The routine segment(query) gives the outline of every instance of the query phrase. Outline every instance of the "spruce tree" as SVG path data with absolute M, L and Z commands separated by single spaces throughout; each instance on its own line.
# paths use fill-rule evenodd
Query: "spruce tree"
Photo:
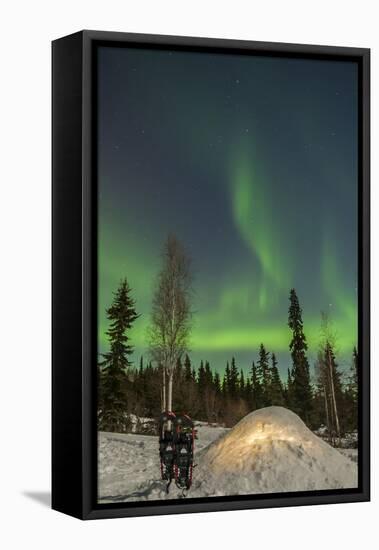
M 353 430 L 357 430 L 358 424 L 358 353 L 355 345 L 353 349 L 352 362 L 348 378 L 346 390 L 347 411 L 347 427 L 350 431 Z
M 223 403 L 222 384 L 220 374 L 216 371 L 214 375 L 213 382 L 214 389 L 215 393 L 215 399 L 214 418 L 216 422 L 222 421 L 223 409 Z
M 356 404 L 357 404 L 358 400 L 358 354 L 356 346 L 354 346 L 353 351 L 352 359 L 352 363 L 350 371 L 349 381 L 349 385 L 352 392 L 353 398 Z
M 253 361 L 251 372 L 251 400 L 252 410 L 260 409 L 263 405 L 262 400 L 262 388 L 260 380 L 258 376 L 257 367 Z
M 287 381 L 286 385 L 284 389 L 284 400 L 287 408 L 292 409 L 293 407 L 292 389 L 293 389 L 292 385 L 292 381 L 291 370 L 289 367 L 287 370 Z
M 225 371 L 223 380 L 223 384 L 222 389 L 223 389 L 223 393 L 225 397 L 229 396 L 230 390 L 231 375 L 230 370 L 229 363 L 227 360 L 227 363 Z
M 239 394 L 242 399 L 246 398 L 245 397 L 245 380 L 243 371 L 241 368 L 240 372 L 239 381 Z
M 192 377 L 191 362 L 189 357 L 187 353 L 185 356 L 184 363 L 184 376 L 187 384 L 190 380 L 191 382 Z
M 248 410 L 252 410 L 253 409 L 252 400 L 252 389 L 251 382 L 249 377 L 247 377 L 245 384 L 245 398 L 248 409 Z
M 182 374 L 183 368 L 181 358 L 179 357 L 176 362 L 176 374 L 178 378 L 180 378 Z
M 144 373 L 144 382 L 145 380 L 143 396 L 146 410 L 145 417 L 154 417 L 158 415 L 160 411 L 160 380 L 161 376 L 158 368 L 153 368 L 153 367 L 150 361 L 144 368 L 143 375 Z
M 213 383 L 216 393 L 217 396 L 219 396 L 221 392 L 221 385 L 220 376 L 218 372 L 216 371 L 214 376 Z
M 198 379 L 199 391 L 203 393 L 204 389 L 206 381 L 206 372 L 204 366 L 203 360 L 201 360 L 200 365 L 198 372 Z
M 234 356 L 232 358 L 230 372 L 230 378 L 229 389 L 230 395 L 234 400 L 237 396 L 239 383 L 239 375 Z
M 134 381 L 133 385 L 140 405 L 139 410 L 136 414 L 146 415 L 145 406 L 146 381 L 146 380 L 143 362 L 143 356 L 140 357 L 139 367 L 136 371 L 134 375 Z
M 308 348 L 303 329 L 302 311 L 295 289 L 291 289 L 290 294 L 290 305 L 289 310 L 288 325 L 292 332 L 292 338 L 289 347 L 292 359 L 292 369 L 291 373 L 292 381 L 292 408 L 305 422 L 309 424 L 312 410 L 312 389 L 310 381 L 309 363 L 306 354 Z
M 192 369 L 190 357 L 186 354 L 184 358 L 183 376 L 184 380 L 183 384 L 184 404 L 183 410 L 188 413 L 193 415 L 197 412 L 196 408 L 199 404 L 197 383 L 195 370 Z
M 109 431 L 125 431 L 127 404 L 125 388 L 127 368 L 132 364 L 129 358 L 133 351 L 129 339 L 128 332 L 138 317 L 135 307 L 135 302 L 130 295 L 131 290 L 126 279 L 124 279 L 115 293 L 112 304 L 106 311 L 109 327 L 106 333 L 109 343 L 109 352 L 102 355 L 103 360 L 100 364 L 101 370 L 101 388 L 102 408 L 99 412 L 99 429 Z
M 347 419 L 346 426 L 349 431 L 358 430 L 358 354 L 357 349 L 354 345 L 353 351 L 352 360 L 350 371 L 348 378 L 346 390 L 346 402 L 347 400 L 346 409 L 346 413 Z
M 283 389 L 282 383 L 280 378 L 279 371 L 277 365 L 278 364 L 274 353 L 273 352 L 271 357 L 272 361 L 270 380 L 270 400 L 272 405 L 281 406 L 284 404 Z
M 206 382 L 206 374 L 204 366 L 203 360 L 201 360 L 199 370 L 198 368 L 197 383 L 198 405 L 198 413 L 200 420 L 204 420 L 206 412 L 205 409 L 205 404 Z
M 204 370 L 204 394 L 203 392 L 204 400 L 204 404 L 205 420 L 209 421 L 214 421 L 215 417 L 215 410 L 216 392 L 214 386 L 213 374 L 210 365 L 210 363 L 206 360 Z
M 269 352 L 267 352 L 263 344 L 261 344 L 259 352 L 259 359 L 257 363 L 257 375 L 261 385 L 262 400 L 262 404 L 261 406 L 265 407 L 271 405 L 270 398 L 270 377 L 269 356 Z
M 210 365 L 208 361 L 206 361 L 205 364 L 205 383 L 207 387 L 211 387 L 213 384 L 213 375 L 211 370 Z

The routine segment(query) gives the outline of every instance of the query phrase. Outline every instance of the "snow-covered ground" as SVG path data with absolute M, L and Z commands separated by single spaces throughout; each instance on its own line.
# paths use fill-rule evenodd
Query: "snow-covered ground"
M 196 497 L 345 488 L 357 487 L 356 450 L 345 449 L 340 451 L 334 449 L 310 431 L 295 413 L 281 407 L 269 407 L 249 414 L 230 430 L 220 427 L 199 423 L 195 451 L 194 481 L 188 497 Z M 158 437 L 133 434 L 117 434 L 100 432 L 98 452 L 99 472 L 99 502 L 114 502 L 182 498 L 182 492 L 172 484 L 168 496 L 165 489 L 166 485 L 160 478 L 158 447 Z
M 338 451 L 345 456 L 351 460 L 356 463 L 358 462 L 358 449 L 356 448 L 351 449 L 345 448 L 339 448 Z
M 167 498 L 165 491 L 166 483 L 160 480 L 160 472 L 158 442 L 158 437 L 132 434 L 122 434 L 99 432 L 98 447 L 98 459 L 99 475 L 98 479 L 99 501 L 104 502 L 120 502 L 128 500 L 138 500 L 146 498 Z M 195 464 L 199 452 L 228 431 L 226 428 L 208 426 L 204 423 L 197 423 L 198 438 L 195 442 Z M 169 497 L 174 498 L 181 498 L 182 493 L 172 483 Z

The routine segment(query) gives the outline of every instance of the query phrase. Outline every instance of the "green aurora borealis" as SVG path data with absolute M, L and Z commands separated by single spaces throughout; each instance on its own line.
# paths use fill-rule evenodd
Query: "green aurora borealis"
M 222 369 L 234 354 L 239 368 L 249 369 L 261 342 L 278 355 L 282 374 L 289 365 L 287 314 L 289 289 L 295 286 L 302 306 L 310 359 L 314 359 L 320 334 L 320 311 L 329 311 L 336 332 L 340 365 L 349 365 L 351 349 L 357 342 L 357 69 L 353 62 L 340 62 L 167 51 L 104 47 L 99 49 L 98 170 L 99 202 L 99 352 L 106 350 L 106 309 L 121 278 L 127 276 L 140 317 L 131 332 L 135 363 L 142 353 L 147 357 L 146 333 L 155 278 L 159 269 L 162 245 L 169 231 L 175 233 L 187 249 L 192 259 L 194 278 L 194 314 L 190 350 L 194 363 L 207 358 L 214 369 Z

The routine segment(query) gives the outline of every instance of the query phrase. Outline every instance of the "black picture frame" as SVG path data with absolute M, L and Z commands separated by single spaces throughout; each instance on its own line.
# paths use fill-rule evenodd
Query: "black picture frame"
M 306 45 L 119 33 L 115 32 L 82 31 L 52 42 L 52 76 L 53 114 L 52 131 L 53 230 L 52 353 L 52 508 L 81 519 L 89 519 L 181 513 L 368 501 L 370 497 L 370 185 L 370 49 Z M 96 230 L 96 112 L 96 49 L 99 44 L 173 49 L 298 57 L 329 60 L 353 60 L 359 64 L 359 230 L 358 234 L 359 296 L 359 327 L 358 344 L 360 352 L 359 375 L 359 485 L 357 489 L 332 490 L 231 497 L 220 497 L 174 501 L 144 502 L 100 505 L 96 503 L 96 444 L 96 340 L 97 323 Z

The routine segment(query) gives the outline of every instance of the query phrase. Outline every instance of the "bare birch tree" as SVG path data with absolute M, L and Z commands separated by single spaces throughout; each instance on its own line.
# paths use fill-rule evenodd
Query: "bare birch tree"
M 152 305 L 151 325 L 149 330 L 150 350 L 152 359 L 162 366 L 163 372 L 162 402 L 163 410 L 172 411 L 172 397 L 174 372 L 177 362 L 187 350 L 191 323 L 191 284 L 192 280 L 190 268 L 190 260 L 181 244 L 174 236 L 170 234 L 164 246 L 163 265 L 158 277 Z
M 334 358 L 334 354 L 333 350 L 335 346 L 336 335 L 332 329 L 331 323 L 327 314 L 322 311 L 321 334 L 321 359 L 319 364 L 320 372 L 320 380 L 323 387 L 325 398 L 326 417 L 330 434 L 333 444 L 335 443 L 334 439 L 336 435 L 340 443 L 341 434 L 339 414 L 337 405 L 335 384 L 338 374 Z M 329 396 L 330 407 L 328 407 L 328 398 Z

